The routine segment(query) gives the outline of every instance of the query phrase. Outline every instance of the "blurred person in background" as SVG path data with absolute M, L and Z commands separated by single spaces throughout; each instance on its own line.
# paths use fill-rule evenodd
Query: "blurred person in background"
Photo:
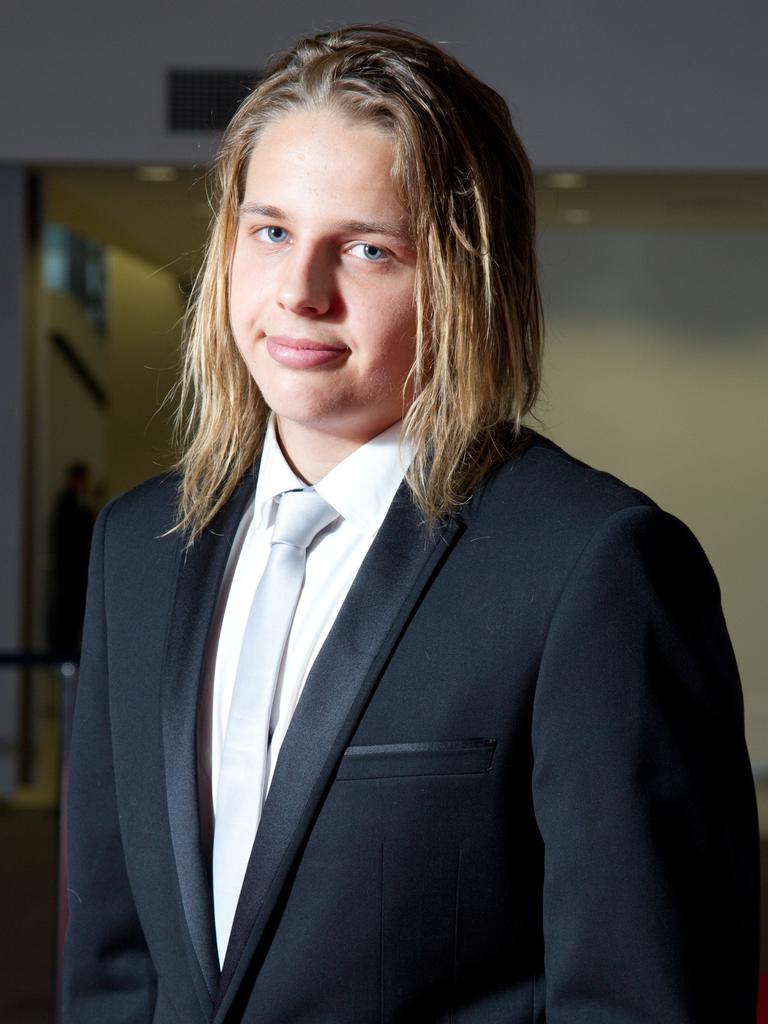
M 50 651 L 63 657 L 76 658 L 79 654 L 86 598 L 89 552 L 95 516 L 89 501 L 90 470 L 86 463 L 77 462 L 68 466 L 65 485 L 57 497 L 51 523 L 51 546 L 50 589 L 48 615 L 48 646 Z
M 577 461 L 524 424 L 540 386 L 541 335 L 532 172 L 503 100 L 443 50 L 405 31 L 363 26 L 318 35 L 276 59 L 225 133 L 217 165 L 217 212 L 187 326 L 183 386 L 183 453 L 177 470 L 116 499 L 97 520 L 73 745 L 70 806 L 70 919 L 65 968 L 65 1019 L 70 1022 L 456 1022 L 582 1024 L 754 1024 L 757 940 L 757 831 L 739 682 L 712 571 L 691 532 L 641 493 Z

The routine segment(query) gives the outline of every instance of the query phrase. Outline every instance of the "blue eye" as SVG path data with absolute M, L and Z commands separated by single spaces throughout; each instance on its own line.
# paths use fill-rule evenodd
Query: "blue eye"
M 275 226 L 269 226 L 258 230 L 257 235 L 272 243 L 280 243 L 285 241 L 287 237 L 287 231 L 281 227 Z
M 388 255 L 385 250 L 371 243 L 357 243 L 349 249 L 349 252 L 368 262 L 378 262 L 386 260 Z M 356 250 L 360 251 L 360 256 Z

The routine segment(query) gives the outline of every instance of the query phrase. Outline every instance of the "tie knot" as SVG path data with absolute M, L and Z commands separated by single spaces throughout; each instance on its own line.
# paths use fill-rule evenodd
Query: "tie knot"
M 286 491 L 279 497 L 271 543 L 288 545 L 305 550 L 312 542 L 316 535 L 338 517 L 338 513 L 313 489 Z

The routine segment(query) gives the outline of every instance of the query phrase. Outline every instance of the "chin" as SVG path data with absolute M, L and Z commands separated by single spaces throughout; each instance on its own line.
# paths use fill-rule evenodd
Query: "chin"
M 271 407 L 284 433 L 290 432 L 292 428 L 303 433 L 311 433 L 351 444 L 362 445 L 386 429 L 402 417 L 396 413 L 390 416 L 370 417 L 361 417 L 338 409 L 314 410 L 310 413 L 306 408 L 293 412 L 283 407 L 282 410 Z

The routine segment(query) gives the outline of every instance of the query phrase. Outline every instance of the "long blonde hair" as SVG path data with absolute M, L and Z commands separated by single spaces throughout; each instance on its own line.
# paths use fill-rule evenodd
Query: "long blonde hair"
M 234 344 L 228 314 L 229 273 L 248 162 L 262 128 L 291 110 L 332 108 L 389 132 L 395 143 L 394 177 L 410 222 L 417 253 L 416 292 L 417 323 L 416 354 L 407 385 L 413 397 L 405 417 L 404 434 L 414 453 L 407 479 L 415 501 L 430 524 L 449 516 L 469 497 L 479 480 L 520 442 L 523 418 L 533 406 L 540 384 L 542 320 L 535 250 L 535 199 L 530 164 L 503 99 L 442 49 L 411 33 L 382 26 L 354 26 L 307 38 L 272 63 L 263 81 L 242 103 L 225 133 L 213 171 L 215 217 L 185 323 L 185 345 L 177 428 L 181 448 L 178 526 L 192 542 L 224 504 L 261 449 L 269 411 Z

